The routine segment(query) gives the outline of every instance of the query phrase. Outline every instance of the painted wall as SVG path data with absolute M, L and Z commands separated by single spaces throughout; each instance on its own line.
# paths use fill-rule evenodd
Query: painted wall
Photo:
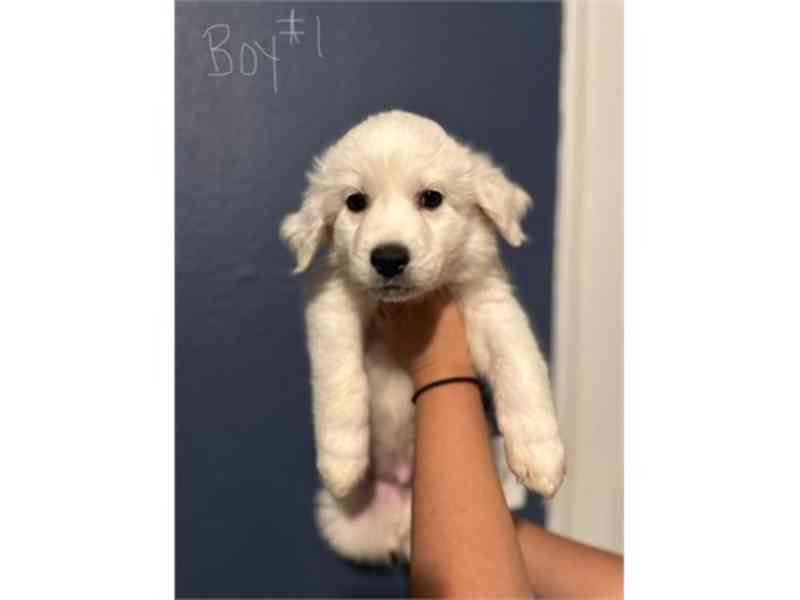
M 177 592 L 180 597 L 246 596 L 402 596 L 408 592 L 404 569 L 374 570 L 357 568 L 336 558 L 319 540 L 312 518 L 312 498 L 316 485 L 300 286 L 290 275 L 293 260 L 276 235 L 282 215 L 297 207 L 311 157 L 365 116 L 384 109 L 401 108 L 432 117 L 457 136 L 489 152 L 535 197 L 536 206 L 525 227 L 532 242 L 522 250 L 505 252 L 522 299 L 532 315 L 546 353 L 551 347 L 551 286 L 561 32 L 560 3 L 341 3 L 178 3 L 176 10 L 176 537 Z M 532 498 L 524 514 L 541 522 L 543 513 L 540 503 Z M 294 44 L 287 21 L 292 12 L 303 20 Z

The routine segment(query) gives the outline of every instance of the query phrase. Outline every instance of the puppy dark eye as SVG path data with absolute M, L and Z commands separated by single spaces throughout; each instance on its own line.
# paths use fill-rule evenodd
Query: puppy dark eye
M 347 196 L 346 202 L 348 209 L 353 212 L 360 212 L 367 208 L 367 198 L 365 194 L 359 193 L 355 193 Z
M 432 210 L 437 208 L 441 205 L 443 198 L 442 194 L 440 192 L 426 189 L 421 192 L 419 196 L 419 203 L 422 208 Z

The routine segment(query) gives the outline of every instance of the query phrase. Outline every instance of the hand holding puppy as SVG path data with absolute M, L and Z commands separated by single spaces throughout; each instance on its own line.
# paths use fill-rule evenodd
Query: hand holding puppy
M 388 347 L 398 361 L 409 373 L 413 380 L 415 389 L 419 389 L 434 381 L 457 376 L 471 377 L 475 374 L 468 348 L 465 323 L 459 306 L 447 288 L 440 288 L 421 299 L 402 303 L 383 303 L 379 305 L 375 320 L 376 326 Z

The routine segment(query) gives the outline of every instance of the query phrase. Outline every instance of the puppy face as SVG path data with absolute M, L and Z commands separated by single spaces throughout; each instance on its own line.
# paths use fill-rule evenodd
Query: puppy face
M 519 224 L 530 204 L 530 198 L 523 190 L 509 181 L 489 159 L 453 139 L 434 121 L 409 113 L 395 111 L 374 115 L 355 127 L 315 160 L 301 210 L 286 217 L 280 232 L 298 257 L 297 273 L 306 269 L 321 246 L 328 245 L 331 265 L 367 293 L 382 301 L 401 301 L 416 297 L 440 286 L 478 276 L 497 257 L 497 248 L 491 222 L 514 247 L 525 240 Z

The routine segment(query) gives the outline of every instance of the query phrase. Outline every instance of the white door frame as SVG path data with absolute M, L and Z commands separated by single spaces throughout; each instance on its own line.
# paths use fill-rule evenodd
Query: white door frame
M 619 552 L 623 551 L 623 22 L 623 2 L 566 0 L 564 20 L 561 96 L 562 117 L 559 161 L 554 294 L 554 385 L 556 402 L 567 451 L 568 471 L 565 483 L 548 510 L 548 526 L 555 531 L 584 542 Z

